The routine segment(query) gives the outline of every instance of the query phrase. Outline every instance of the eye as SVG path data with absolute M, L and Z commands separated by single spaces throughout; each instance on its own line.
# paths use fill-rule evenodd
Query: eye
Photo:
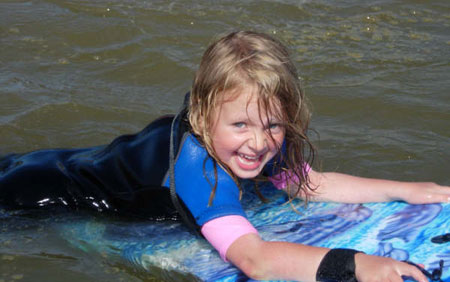
M 276 132 L 280 130 L 281 129 L 281 125 L 278 123 L 272 123 L 268 125 L 268 130 L 270 130 L 272 132 Z
M 237 123 L 233 123 L 233 127 L 234 126 L 238 128 L 243 128 L 247 125 L 243 122 L 235 122 Z

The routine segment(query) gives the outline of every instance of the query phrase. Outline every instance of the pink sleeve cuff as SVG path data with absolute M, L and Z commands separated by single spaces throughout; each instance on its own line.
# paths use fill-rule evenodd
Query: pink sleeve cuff
M 269 177 L 269 179 L 277 189 L 281 190 L 286 188 L 288 184 L 289 183 L 293 183 L 297 184 L 299 181 L 297 175 L 288 170 L 289 171 L 284 171 L 276 175 Z M 302 173 L 305 175 L 309 173 L 311 169 L 311 168 L 308 163 L 304 163 L 302 167 Z
M 226 253 L 228 249 L 235 240 L 242 236 L 251 233 L 259 234 L 257 231 L 245 217 L 236 215 L 231 215 L 229 216 L 225 216 L 214 219 L 207 222 L 202 226 L 201 231 L 204 236 L 219 253 L 221 257 L 224 261 L 227 261 L 226 257 Z

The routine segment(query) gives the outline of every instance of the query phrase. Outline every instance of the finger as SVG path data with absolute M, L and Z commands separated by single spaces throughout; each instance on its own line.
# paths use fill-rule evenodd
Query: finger
M 415 266 L 411 265 L 405 264 L 407 267 L 402 269 L 401 272 L 402 272 L 401 274 L 402 276 L 406 276 L 414 278 L 416 281 L 423 282 L 428 282 L 428 280 L 426 276 L 420 271 L 420 269 Z
M 443 192 L 436 194 L 431 194 L 427 195 L 427 198 L 434 202 L 450 202 L 450 191 L 447 193 L 441 193 Z
M 442 203 L 446 203 L 450 202 L 450 200 L 448 196 L 437 196 L 429 195 L 431 196 L 416 197 L 415 199 L 408 201 L 408 203 L 413 204 L 429 204 Z
M 450 189 L 444 188 L 446 189 L 440 188 L 442 189 L 431 190 L 433 191 L 428 191 L 421 196 L 420 197 L 424 203 L 433 203 L 450 202 Z
M 446 202 L 450 202 L 450 194 L 445 194 L 441 193 L 437 194 L 433 193 L 435 194 L 430 194 L 426 195 L 426 201 L 429 203 L 438 203 L 442 202 L 442 203 Z
M 450 194 L 450 186 L 439 186 L 438 184 L 438 188 L 437 190 L 442 193 L 446 194 Z

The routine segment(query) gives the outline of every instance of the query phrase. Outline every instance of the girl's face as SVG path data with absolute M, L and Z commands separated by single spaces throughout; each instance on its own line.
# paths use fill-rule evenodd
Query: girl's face
M 256 177 L 261 171 L 267 162 L 275 156 L 284 139 L 285 133 L 284 129 L 281 125 L 282 121 L 277 118 L 280 114 L 276 112 L 276 115 L 268 115 L 263 109 L 259 110 L 257 96 L 255 87 L 246 86 L 236 93 L 225 93 L 224 100 L 215 112 L 211 130 L 212 145 L 219 159 L 228 166 L 237 177 L 245 179 Z M 280 110 L 275 102 L 270 106 L 276 111 Z M 269 136 L 272 135 L 273 139 Z

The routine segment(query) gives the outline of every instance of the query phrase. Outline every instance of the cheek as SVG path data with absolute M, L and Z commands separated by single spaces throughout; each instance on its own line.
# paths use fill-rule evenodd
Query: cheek
M 216 150 L 227 151 L 232 152 L 230 151 L 234 151 L 238 149 L 241 143 L 240 139 L 235 137 L 236 136 L 228 135 L 223 135 L 221 139 L 216 140 Z
M 218 154 L 225 153 L 229 151 L 234 149 L 234 143 L 236 143 L 233 139 L 229 134 L 223 134 L 223 131 L 222 134 L 217 134 L 215 135 L 213 141 L 212 139 L 214 149 Z
M 230 165 L 229 161 L 234 157 L 239 150 L 242 144 L 241 140 L 238 138 L 233 138 L 232 136 L 228 135 L 229 136 L 224 136 L 224 138 L 220 140 L 217 140 L 217 141 L 214 148 L 216 152 L 218 158 L 225 163 L 229 164 Z
M 276 150 L 281 147 L 284 141 L 284 131 L 283 133 L 277 134 L 273 136 L 274 142 L 271 142 L 270 147 L 271 145 L 271 150 Z

